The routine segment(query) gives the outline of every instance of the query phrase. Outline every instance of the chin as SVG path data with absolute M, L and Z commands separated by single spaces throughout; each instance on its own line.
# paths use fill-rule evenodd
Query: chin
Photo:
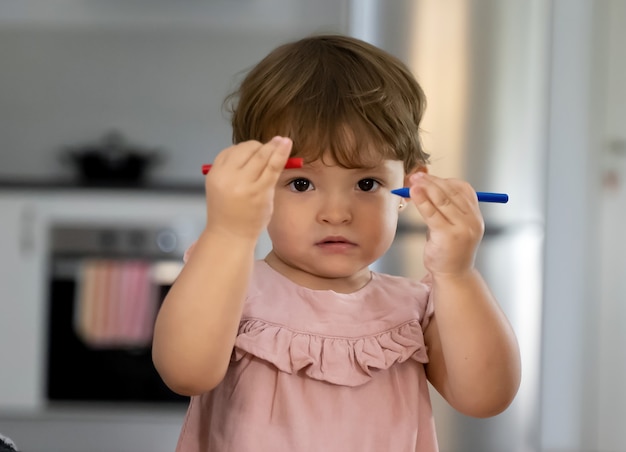
M 364 270 L 373 262 L 366 259 L 337 255 L 333 256 L 305 255 L 291 255 L 287 253 L 281 253 L 274 251 L 275 256 L 282 264 L 294 271 L 304 272 L 320 278 L 333 279 L 348 278 L 353 276 Z
M 368 267 L 368 265 L 343 264 L 338 264 L 326 263 L 328 264 L 317 265 L 312 268 L 308 268 L 308 265 L 304 270 L 319 277 L 330 279 L 334 279 L 349 278 L 354 276 Z

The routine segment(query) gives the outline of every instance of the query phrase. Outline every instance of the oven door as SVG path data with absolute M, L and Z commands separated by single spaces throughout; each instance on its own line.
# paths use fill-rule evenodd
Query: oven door
M 188 403 L 188 398 L 176 394 L 167 388 L 153 366 L 151 355 L 152 329 L 157 310 L 182 266 L 182 258 L 171 250 L 175 248 L 158 242 L 164 232 L 158 228 L 136 229 L 60 226 L 52 230 L 50 263 L 48 311 L 47 398 L 49 402 L 115 402 Z

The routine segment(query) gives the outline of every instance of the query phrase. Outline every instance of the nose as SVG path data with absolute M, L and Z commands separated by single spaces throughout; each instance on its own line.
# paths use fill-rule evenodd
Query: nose
M 320 223 L 333 224 L 346 224 L 352 222 L 352 213 L 351 204 L 348 196 L 338 193 L 321 197 L 317 218 Z

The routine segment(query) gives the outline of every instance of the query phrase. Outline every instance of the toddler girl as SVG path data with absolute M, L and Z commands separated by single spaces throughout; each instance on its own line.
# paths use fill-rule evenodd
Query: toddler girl
M 474 417 L 492 416 L 504 410 L 513 399 L 520 381 L 519 350 L 513 330 L 474 265 L 474 257 L 485 228 L 474 190 L 464 181 L 438 178 L 427 173 L 428 156 L 420 145 L 420 123 L 425 107 L 424 93 L 404 63 L 372 45 L 350 37 L 325 35 L 309 37 L 277 48 L 248 73 L 237 92 L 227 99 L 232 107 L 233 145 L 219 153 L 206 177 L 207 225 L 188 255 L 187 263 L 165 299 L 156 322 L 153 350 L 154 363 L 166 384 L 177 393 L 192 396 L 177 448 L 179 452 L 248 451 L 437 452 L 437 443 L 428 389 L 429 381 L 456 410 Z M 394 239 L 399 213 L 408 201 L 414 203 L 430 231 L 422 256 L 428 273 L 421 282 L 374 272 L 368 267 L 385 253 Z M 272 242 L 272 251 L 262 260 L 254 261 L 255 243 L 266 227 Z M 303 168 L 283 169 L 289 156 L 304 158 Z M 410 186 L 410 201 L 395 196 L 390 190 Z

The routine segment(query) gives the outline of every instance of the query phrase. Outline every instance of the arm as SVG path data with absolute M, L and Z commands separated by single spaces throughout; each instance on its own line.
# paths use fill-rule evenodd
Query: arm
M 411 197 L 429 227 L 429 236 L 425 249 L 425 265 L 432 277 L 432 301 L 434 305 L 434 314 L 425 332 L 425 341 L 429 351 L 429 361 L 426 370 L 430 382 L 455 409 L 467 415 L 478 417 L 492 416 L 504 410 L 514 398 L 520 383 L 520 362 L 519 349 L 515 335 L 509 323 L 480 274 L 474 267 L 474 256 L 485 229 L 474 191 L 468 184 L 455 180 L 444 180 L 427 175 L 412 178 Z
M 211 171 L 206 178 L 207 216 L 206 227 L 196 243 L 192 254 L 165 299 L 156 319 L 153 343 L 153 360 L 156 368 L 166 384 L 175 392 L 186 395 L 193 395 L 211 390 L 223 379 L 229 363 L 236 336 L 254 260 L 254 249 L 259 235 L 269 221 L 272 211 L 274 187 L 291 149 L 290 140 L 273 140 L 264 145 L 252 141 L 239 144 L 227 149 L 218 155 Z

